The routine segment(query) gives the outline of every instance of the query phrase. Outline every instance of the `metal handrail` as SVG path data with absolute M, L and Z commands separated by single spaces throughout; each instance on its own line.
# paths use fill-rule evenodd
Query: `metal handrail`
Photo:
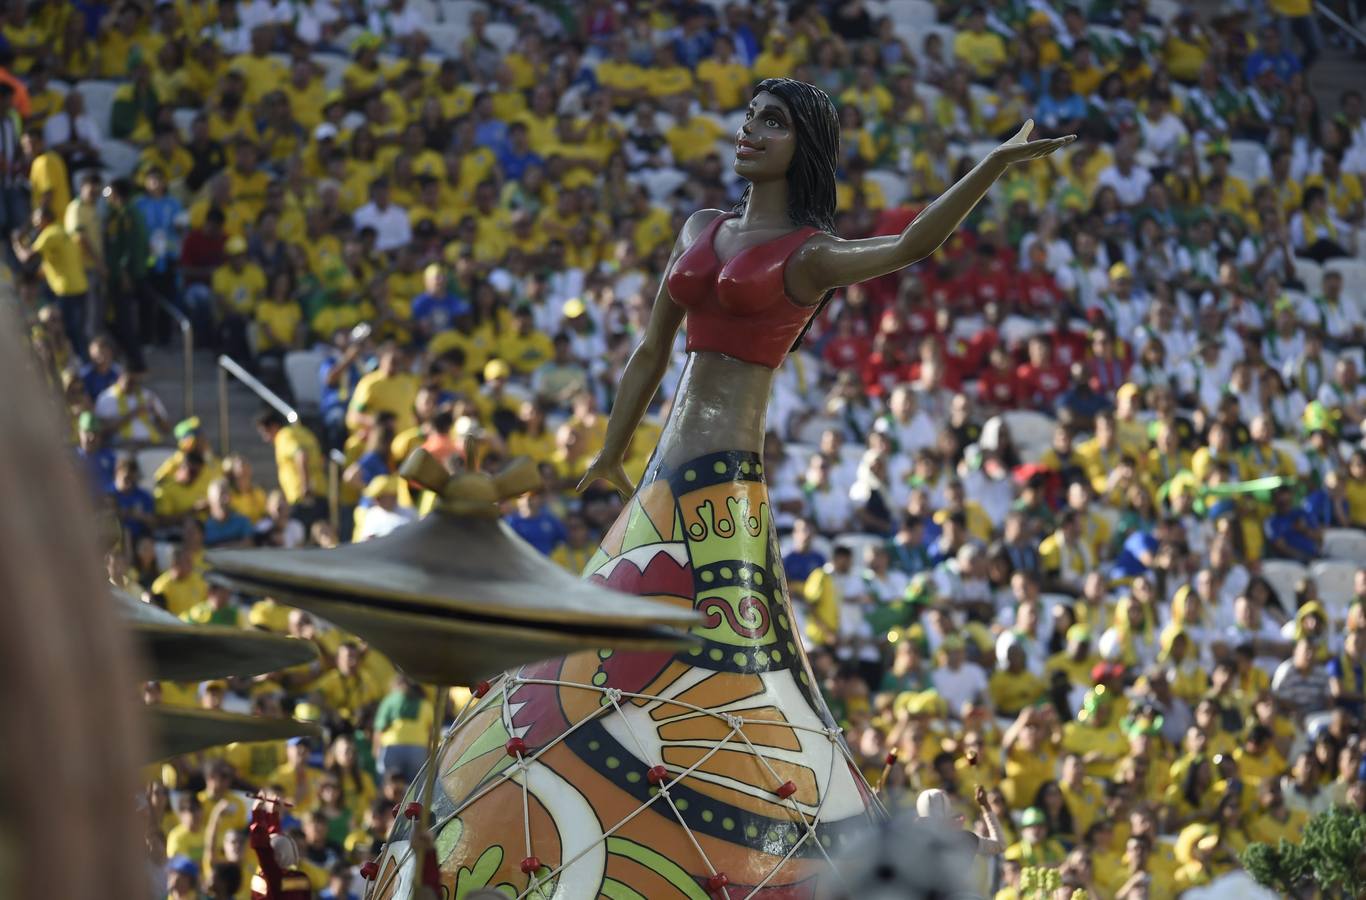
M 220 446 L 220 453 L 225 457 L 230 453 L 230 416 L 228 398 L 228 376 L 232 376 L 260 399 L 278 412 L 291 424 L 299 422 L 301 417 L 294 408 L 228 355 L 220 355 L 217 360 L 218 370 L 218 403 Z M 341 474 L 346 462 L 344 454 L 335 448 L 327 454 L 328 468 L 328 504 L 329 518 L 335 531 L 340 528 L 340 492 Z
M 1348 22 L 1337 13 L 1322 4 L 1315 4 L 1314 11 L 1325 18 L 1344 32 L 1353 38 L 1364 47 L 1366 47 L 1366 34 L 1354 24 Z
M 194 416 L 194 331 L 192 323 L 184 313 L 163 297 L 158 297 L 157 301 L 162 310 L 175 321 L 181 333 L 183 345 L 183 417 L 188 418 Z
M 260 399 L 276 410 L 291 424 L 299 422 L 299 416 L 296 410 L 228 355 L 220 355 L 217 360 L 219 371 L 218 375 L 220 451 L 224 457 L 230 453 L 230 419 L 228 403 L 228 376 L 230 375 L 249 389 Z

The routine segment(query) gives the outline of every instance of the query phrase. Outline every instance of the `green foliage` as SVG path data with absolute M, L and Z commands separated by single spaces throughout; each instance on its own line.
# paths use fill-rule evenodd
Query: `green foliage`
M 1244 867 L 1261 884 L 1286 895 L 1294 896 L 1307 885 L 1314 884 L 1327 896 L 1366 897 L 1366 816 L 1342 807 L 1336 807 L 1313 818 L 1305 828 L 1302 840 L 1298 845 L 1282 840 L 1277 848 L 1260 842 L 1248 845 L 1241 858 Z

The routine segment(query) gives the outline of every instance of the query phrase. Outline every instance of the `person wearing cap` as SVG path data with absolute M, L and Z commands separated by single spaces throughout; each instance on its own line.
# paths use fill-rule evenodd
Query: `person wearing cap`
M 416 514 L 412 508 L 399 506 L 398 500 L 402 482 L 397 475 L 381 475 L 370 480 L 362 493 L 363 498 L 371 502 L 359 517 L 360 521 L 353 539 L 357 543 L 385 535 L 397 528 L 415 520 Z
M 80 413 L 77 419 L 77 457 L 89 474 L 91 487 L 98 495 L 113 494 L 116 489 L 115 476 L 117 457 L 112 450 L 104 446 L 103 430 L 98 419 L 94 413 L 88 410 Z
M 1042 809 L 1030 806 L 1020 814 L 1019 820 L 1021 840 L 1005 849 L 1005 857 L 1028 867 L 1054 867 L 1059 865 L 1066 859 L 1066 852 L 1057 839 L 1048 836 L 1047 819 Z
M 247 255 L 248 246 L 245 238 L 240 235 L 232 235 L 225 243 L 226 262 L 215 269 L 210 280 L 217 320 L 223 332 L 223 345 L 229 354 L 245 361 L 250 356 L 246 341 L 246 324 L 253 318 L 256 307 L 266 293 L 267 285 L 265 274 Z
M 172 855 L 166 862 L 166 882 L 167 900 L 200 900 L 199 883 L 200 867 L 197 861 L 186 855 Z

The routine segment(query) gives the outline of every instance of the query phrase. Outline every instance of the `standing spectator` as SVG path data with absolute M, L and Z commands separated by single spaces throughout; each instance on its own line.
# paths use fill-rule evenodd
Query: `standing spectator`
M 141 216 L 147 237 L 148 248 L 146 270 L 146 285 L 149 303 L 159 298 L 179 307 L 176 264 L 181 252 L 179 235 L 184 209 L 179 200 L 167 193 L 166 173 L 159 167 L 153 166 L 146 169 L 143 175 L 144 193 L 134 201 L 135 208 Z M 148 304 L 144 304 L 143 330 L 155 335 L 158 342 L 164 342 L 169 336 L 169 320 Z M 161 323 L 157 328 L 150 327 L 153 321 Z M 154 317 L 150 320 L 144 317 L 148 312 Z
M 212 274 L 212 294 L 220 331 L 220 344 L 227 354 L 241 360 L 249 360 L 251 355 L 247 342 L 247 326 L 253 318 L 256 307 L 266 292 L 267 286 L 265 274 L 247 255 L 247 241 L 235 234 L 225 242 L 226 263 L 217 267 Z
M 90 294 L 90 316 L 87 325 L 90 334 L 98 334 L 104 330 L 106 314 L 106 268 L 102 227 L 99 208 L 102 181 L 99 172 L 89 172 L 82 178 L 78 195 L 68 203 L 62 215 L 63 225 L 80 250 L 84 261 Z
M 40 268 L 47 295 L 57 304 L 65 331 L 72 348 L 85 348 L 84 323 L 87 312 L 88 284 L 80 249 L 54 217 L 46 204 L 35 205 L 31 217 L 34 236 L 26 243 L 17 232 L 11 235 L 11 246 L 14 254 L 22 266 L 35 258 L 41 258 Z
M 47 146 L 41 131 L 35 128 L 29 128 L 23 134 L 21 141 L 30 189 L 29 207 L 34 210 L 43 207 L 55 218 L 63 217 L 71 198 L 68 166 L 61 155 Z
M 22 118 L 18 110 L 14 109 L 14 88 L 6 82 L 0 82 L 0 232 L 7 235 L 26 224 L 28 216 L 28 202 L 23 191 L 26 170 L 23 164 L 25 153 L 22 147 Z
M 1279 39 L 1282 45 L 1287 48 L 1291 47 L 1293 38 L 1297 37 L 1303 47 L 1302 62 L 1304 70 L 1312 67 L 1323 45 L 1323 36 L 1315 14 L 1315 0 L 1267 0 L 1270 11 L 1275 17 Z
M 114 330 L 131 363 L 142 365 L 142 347 L 153 339 L 153 312 L 144 284 L 148 255 L 148 245 L 145 226 L 141 214 L 132 203 L 132 185 L 125 179 L 116 179 L 103 190 L 108 205 L 104 228 L 105 255 L 108 277 L 109 302 L 113 312 Z
M 323 510 L 319 509 L 326 494 L 325 467 L 322 451 L 315 436 L 301 423 L 289 423 L 275 410 L 263 412 L 256 420 L 256 427 L 263 441 L 273 445 L 279 484 L 285 500 L 304 518 L 315 519 L 321 517 Z

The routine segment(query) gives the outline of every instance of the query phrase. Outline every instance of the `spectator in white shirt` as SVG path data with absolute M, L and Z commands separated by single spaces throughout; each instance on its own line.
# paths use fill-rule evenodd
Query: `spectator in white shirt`
M 373 503 L 365 507 L 354 540 L 360 542 L 386 535 L 397 528 L 416 519 L 415 510 L 398 506 L 397 497 L 400 480 L 397 476 L 383 475 L 372 479 L 365 489 L 364 496 Z
M 1143 200 L 1152 178 L 1150 171 L 1135 162 L 1133 142 L 1131 138 L 1123 138 L 1116 146 L 1113 164 L 1100 172 L 1097 183 L 1097 189 L 1108 186 L 1114 189 L 1119 201 L 1123 206 L 1130 207 L 1136 206 Z
M 898 385 L 891 393 L 888 399 L 889 412 L 878 419 L 874 427 L 878 432 L 888 435 L 892 440 L 897 451 L 908 456 L 935 444 L 937 434 L 935 424 L 926 413 L 919 409 L 917 394 L 907 385 Z
M 803 490 L 807 504 L 805 515 L 811 519 L 821 533 L 837 533 L 848 529 L 853 511 L 853 504 L 846 490 L 840 490 L 830 483 L 830 465 L 821 454 L 811 456 L 807 469 Z
M 1149 93 L 1147 108 L 1139 123 L 1144 148 L 1156 155 L 1161 164 L 1170 166 L 1174 161 L 1177 151 L 1189 141 L 1189 134 L 1181 119 L 1172 113 L 1170 92 L 1162 90 L 1154 90 Z
M 1345 424 L 1354 425 L 1366 418 L 1366 385 L 1360 384 L 1356 363 L 1351 357 L 1344 356 L 1336 361 L 1333 378 L 1321 387 L 1316 399 L 1324 406 L 1341 413 L 1341 419 Z
M 357 231 L 368 226 L 376 231 L 376 249 L 382 252 L 390 252 L 406 245 L 411 241 L 412 233 L 407 210 L 391 202 L 390 195 L 390 186 L 386 178 L 378 178 L 370 186 L 371 201 L 357 209 L 353 217 L 353 223 Z
M 933 671 L 931 677 L 934 688 L 944 699 L 950 712 L 956 712 L 969 702 L 981 702 L 987 696 L 988 678 L 981 666 L 967 660 L 964 639 L 957 635 L 951 635 L 943 639 L 941 647 L 944 657 L 944 663 Z
M 48 148 L 57 152 L 65 159 L 72 170 L 99 165 L 103 136 L 94 118 L 85 111 L 84 99 L 78 90 L 71 90 L 66 96 L 62 111 L 49 116 L 43 127 L 43 137 Z

